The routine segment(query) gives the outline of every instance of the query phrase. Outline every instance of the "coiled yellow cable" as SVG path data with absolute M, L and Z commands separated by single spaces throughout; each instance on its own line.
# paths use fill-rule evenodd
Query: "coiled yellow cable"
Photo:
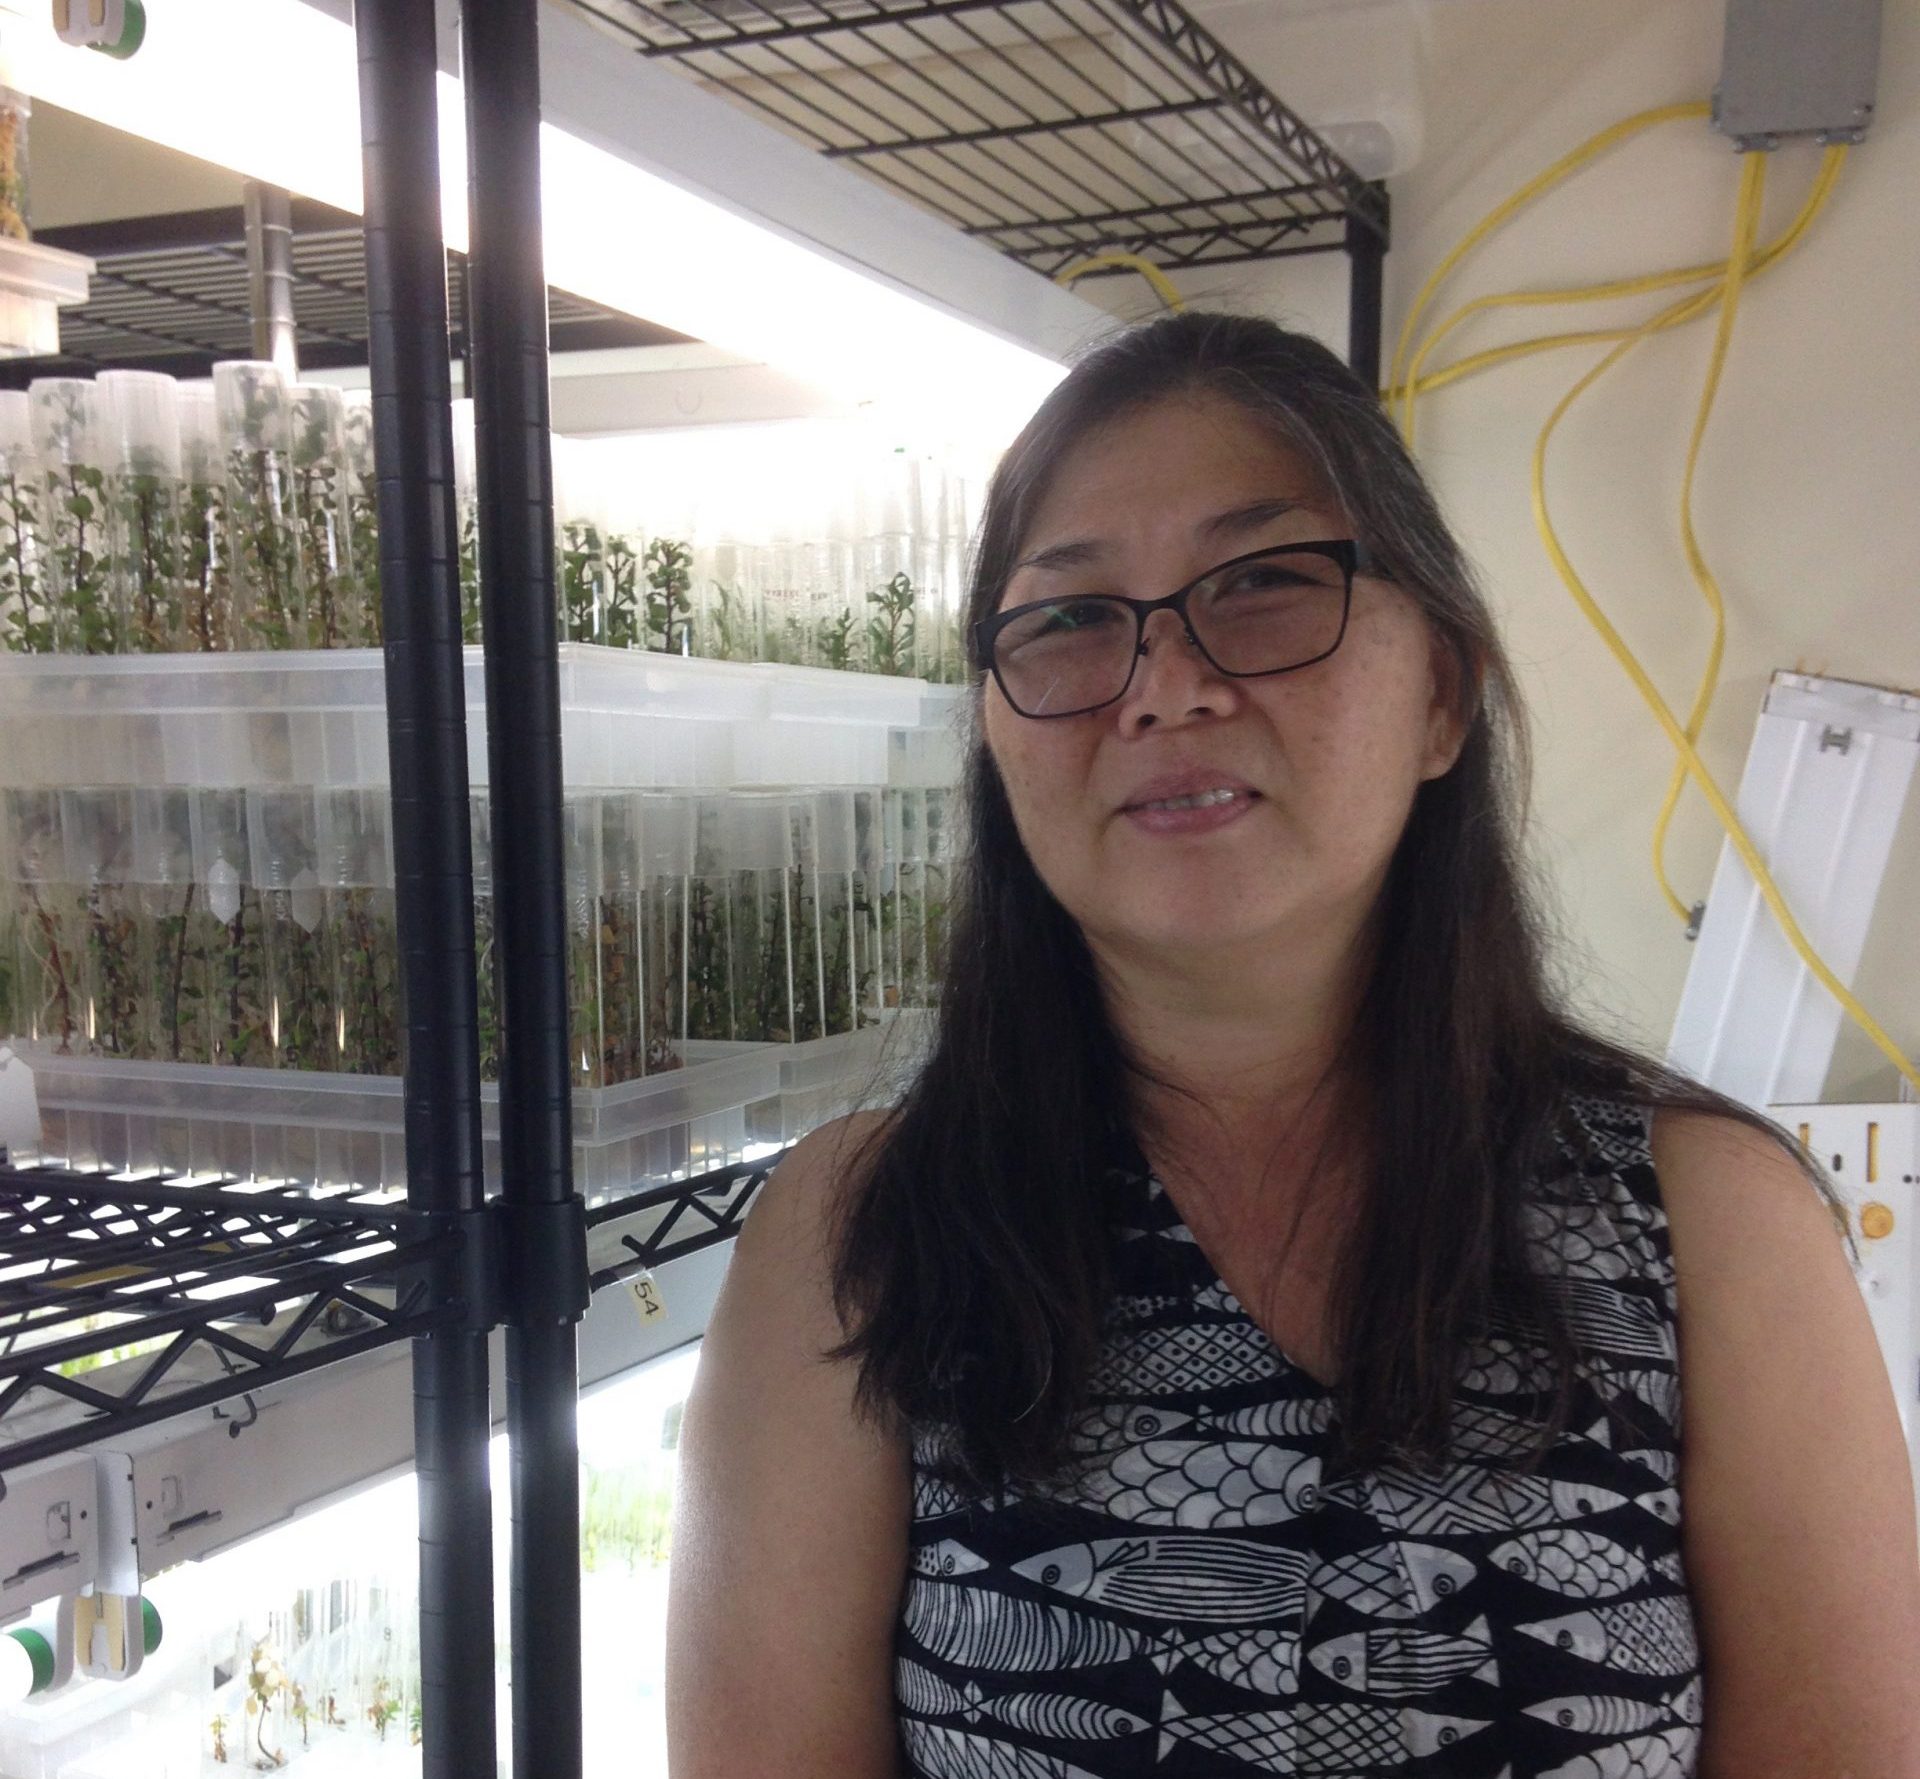
M 1411 343 L 1435 291 L 1464 256 L 1519 211 L 1606 150 L 1647 129 L 1672 121 L 1710 117 L 1712 108 L 1707 102 L 1690 102 L 1647 110 L 1614 124 L 1575 148 L 1487 213 L 1443 258 L 1420 288 L 1403 326 L 1389 370 L 1389 390 L 1401 386 Z
M 1920 1071 L 1826 964 L 1807 939 L 1734 810 L 1695 748 L 1693 735 L 1681 725 L 1638 660 L 1578 576 L 1553 527 L 1545 493 L 1546 450 L 1552 434 L 1573 403 L 1642 340 L 1653 336 L 1672 313 L 1671 309 L 1633 331 L 1578 380 L 1554 408 L 1537 439 L 1533 454 L 1531 488 L 1535 521 L 1552 562 L 1572 597 L 1627 673 L 1673 745 L 1684 770 L 1698 785 L 1791 946 L 1817 979 L 1908 1082 L 1920 1090 Z M 1829 164 L 1838 151 L 1829 149 Z
M 1639 325 L 1541 336 L 1475 353 L 1383 392 L 1383 401 L 1402 400 L 1405 405 L 1404 429 L 1412 444 L 1412 399 L 1504 362 L 1565 346 L 1613 343 L 1639 333 Z M 1422 346 L 1414 363 L 1421 362 L 1438 339 L 1473 313 L 1498 306 L 1568 303 L 1616 296 L 1637 289 L 1652 290 L 1707 278 L 1723 280 L 1728 267 L 1722 262 L 1589 286 L 1552 290 L 1508 292 L 1476 299 L 1447 317 Z M 1828 198 L 1846 153 L 1843 147 L 1829 151 L 1798 215 L 1782 234 L 1755 254 L 1746 268 L 1748 278 L 1773 265 L 1795 247 Z M 1718 283 L 1712 288 L 1662 310 L 1654 319 L 1659 331 L 1697 319 L 1721 300 Z
M 1054 275 L 1054 282 L 1068 288 L 1081 277 L 1098 270 L 1123 268 L 1135 271 L 1148 281 L 1169 311 L 1177 313 L 1184 311 L 1185 305 L 1177 289 L 1162 269 L 1142 255 L 1120 250 L 1099 252 L 1073 262 Z
M 1766 156 L 1751 151 L 1744 156 L 1732 250 L 1728 260 L 1716 336 L 1687 451 L 1680 502 L 1682 539 L 1689 567 L 1710 611 L 1713 627 L 1708 656 L 1684 732 L 1690 744 L 1697 744 L 1717 685 L 1726 632 L 1724 598 L 1698 543 L 1692 519 L 1692 496 L 1700 450 L 1722 374 L 1744 280 L 1752 254 L 1764 189 Z M 1690 921 L 1690 910 L 1674 890 L 1666 872 L 1664 857 L 1665 838 L 1687 778 L 1685 762 L 1676 758 L 1668 790 L 1655 824 L 1652 841 L 1653 870 L 1663 893 L 1678 919 Z

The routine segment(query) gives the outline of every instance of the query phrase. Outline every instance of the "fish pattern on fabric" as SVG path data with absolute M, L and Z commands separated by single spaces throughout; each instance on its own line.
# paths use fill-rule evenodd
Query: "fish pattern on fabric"
M 1670 1245 L 1643 1109 L 1576 1099 L 1557 1161 L 1529 1184 L 1525 1237 L 1582 1351 L 1568 1427 L 1533 1475 L 1516 1474 L 1552 1376 L 1537 1343 L 1503 1325 L 1470 1344 L 1459 1367 L 1451 1460 L 1437 1471 L 1394 1466 L 1323 1482 L 1334 1412 L 1332 1396 L 1272 1343 L 1221 1280 L 1166 1193 L 1138 1160 L 1114 1171 L 1116 1279 L 1088 1404 L 1072 1432 L 1070 1467 L 1050 1483 L 982 1501 L 939 1477 L 937 1441 L 916 1442 L 909 1568 L 896 1633 L 895 1697 L 903 1772 L 913 1779 L 1050 1776 L 1072 1779 L 1224 1779 L 1273 1772 L 1409 1779 L 1685 1779 L 1697 1769 L 1703 1685 L 1697 1634 L 1680 1551 L 1678 1320 Z

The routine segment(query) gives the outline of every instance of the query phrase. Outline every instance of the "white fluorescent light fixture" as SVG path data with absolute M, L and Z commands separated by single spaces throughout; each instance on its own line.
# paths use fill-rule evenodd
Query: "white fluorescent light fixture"
M 1099 311 L 746 117 L 729 104 L 617 47 L 559 9 L 542 7 L 542 182 L 546 275 L 556 287 L 798 374 L 843 401 L 910 407 L 922 418 L 1011 430 L 1064 373 L 1059 358 L 1098 331 Z M 299 0 L 182 0 L 159 13 L 141 51 L 125 63 L 58 43 L 44 10 L 23 25 L 18 67 L 32 95 L 176 150 L 358 214 L 362 201 L 355 42 L 351 27 Z M 463 250 L 468 232 L 462 85 L 443 72 L 439 92 L 444 227 L 448 246 Z M 771 192 L 772 201 L 807 213 L 774 221 L 746 195 Z M 916 265 L 960 296 L 914 287 Z M 988 320 L 970 318 L 976 297 Z
M 1861 957 L 1901 814 L 1920 758 L 1920 697 L 1897 690 L 1776 671 L 1755 731 L 1736 804 L 1738 814 L 1805 934 L 1838 978 L 1850 986 Z M 1755 1108 L 1819 1101 L 1839 1032 L 1843 1011 L 1788 943 L 1731 843 L 1724 841 L 1671 1037 L 1667 1061 Z

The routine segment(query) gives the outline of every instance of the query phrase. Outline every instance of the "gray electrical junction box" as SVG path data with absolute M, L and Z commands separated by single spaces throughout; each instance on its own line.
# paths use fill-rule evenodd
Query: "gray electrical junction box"
M 1714 94 L 1713 124 L 1743 149 L 1773 148 L 1782 138 L 1808 134 L 1829 142 L 1861 142 L 1873 116 L 1883 0 L 1727 0 L 1721 78 Z

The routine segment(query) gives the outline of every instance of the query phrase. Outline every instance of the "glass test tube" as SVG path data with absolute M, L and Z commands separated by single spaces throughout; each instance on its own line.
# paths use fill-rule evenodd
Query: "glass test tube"
M 194 878 L 198 892 L 188 916 L 189 945 L 206 958 L 208 1000 L 205 1046 L 208 1061 L 258 1067 L 273 1065 L 275 1023 L 266 938 L 266 911 L 253 868 L 248 798 L 241 790 L 206 788 L 192 792 L 190 813 Z
M 51 608 L 47 603 L 41 562 L 40 497 L 43 471 L 33 443 L 30 402 L 26 391 L 0 391 L 0 647 L 16 652 L 49 653 L 55 648 Z
M 183 479 L 180 521 L 180 568 L 183 598 L 183 647 L 207 652 L 226 651 L 239 647 L 229 552 L 226 455 L 219 427 L 212 384 L 179 384 L 175 393 Z
M 304 646 L 318 648 L 357 646 L 369 640 L 368 618 L 353 556 L 351 516 L 348 507 L 344 401 L 338 388 L 324 385 L 295 385 L 289 393 L 291 507 L 304 609 Z
M 1 794 L 6 821 L 15 950 L 13 986 L 15 1036 L 46 1044 L 63 1056 L 85 1047 L 83 964 L 85 942 L 82 895 L 69 880 L 58 791 L 10 789 Z
M 188 790 L 143 788 L 133 791 L 133 849 L 132 870 L 143 941 L 138 961 L 139 1054 L 161 1061 L 195 1063 L 210 1062 L 211 962 L 205 944 L 210 923 L 194 916 L 203 912 L 204 890 L 195 877 L 192 808 L 194 793 Z
M 610 793 L 600 798 L 600 836 L 597 921 L 601 1019 L 600 1023 L 601 1083 L 611 1085 L 639 1078 L 644 1072 L 645 1039 L 641 944 L 641 852 L 636 798 L 631 794 Z
M 317 793 L 317 873 L 321 886 L 327 958 L 332 970 L 332 1069 L 360 1075 L 396 1075 L 402 1073 L 404 1021 L 389 829 L 389 799 L 385 789 L 335 788 Z
M 369 647 L 381 644 L 383 626 L 373 416 L 370 391 L 343 391 L 343 435 L 345 456 L 344 497 L 349 548 L 362 624 L 361 640 Z M 461 441 L 461 413 L 465 409 L 469 503 L 471 499 L 471 402 L 453 403 L 456 479 L 458 488 Z M 466 590 L 463 559 L 463 615 Z M 477 614 L 475 634 L 466 640 L 477 640 Z
M 568 1000 L 570 1027 L 571 1076 L 576 1088 L 597 1088 L 605 1084 L 603 997 L 599 907 L 601 878 L 601 797 L 575 791 L 566 796 L 563 815 L 568 931 Z
M 727 820 L 729 801 L 724 795 L 699 798 L 694 805 L 693 869 L 687 884 L 685 976 L 686 1033 L 689 1041 L 733 1039 L 734 1035 L 734 961 L 731 924 L 730 835 Z
M 127 647 L 138 652 L 171 652 L 186 647 L 184 588 L 181 576 L 181 454 L 175 380 L 159 373 L 109 369 L 98 377 L 108 431 L 110 542 L 115 607 L 125 614 Z
M 784 1043 L 794 1039 L 795 1027 L 791 891 L 792 831 L 789 795 L 781 792 L 735 792 L 724 805 L 732 962 L 732 1035 L 743 1040 Z
M 77 917 L 82 935 L 80 1027 L 90 1051 L 105 1056 L 130 1057 L 140 1054 L 137 986 L 142 933 L 127 881 L 134 861 L 131 792 L 114 789 L 62 790 L 60 808 L 67 883 L 79 898 Z
M 104 393 L 93 381 L 71 378 L 35 379 L 29 390 L 33 435 L 42 473 L 40 519 L 41 556 L 45 597 L 51 609 L 53 645 L 62 654 L 119 653 L 125 644 L 125 615 L 111 571 L 107 474 L 111 430 Z
M 873 672 L 908 675 L 916 672 L 917 595 L 913 541 L 914 465 L 902 450 L 877 460 L 866 483 L 865 515 L 859 547 L 859 580 L 864 596 L 868 667 Z
M 247 792 L 250 861 L 260 894 L 267 974 L 267 1034 L 270 1066 L 295 1070 L 332 1071 L 340 1054 L 332 961 L 329 955 L 326 900 L 319 875 L 318 821 L 313 791 L 273 789 Z
M 689 885 L 694 865 L 694 805 L 692 799 L 671 793 L 645 792 L 637 794 L 640 862 L 639 954 L 642 995 L 642 1072 L 657 1075 L 684 1066 L 687 1031 L 687 968 Z
M 308 639 L 291 471 L 291 412 L 289 392 L 280 370 L 270 362 L 234 361 L 214 366 L 214 392 L 226 468 L 226 558 L 233 583 L 239 633 L 248 649 L 281 649 L 304 646 Z

